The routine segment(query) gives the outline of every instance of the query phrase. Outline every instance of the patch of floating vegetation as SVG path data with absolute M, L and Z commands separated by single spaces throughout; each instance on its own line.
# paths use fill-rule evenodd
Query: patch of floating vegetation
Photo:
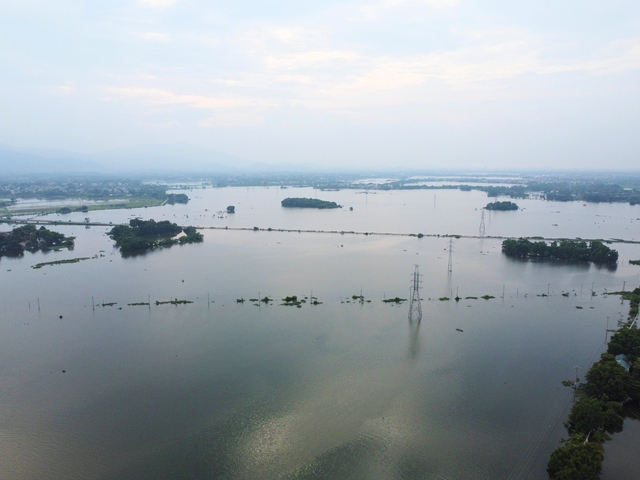
M 629 260 L 629 264 L 636 265 L 640 265 L 640 260 Z
M 583 309 L 583 307 L 581 306 L 577 306 L 574 308 L 579 309 Z
M 151 304 L 147 302 L 135 302 L 133 303 L 129 303 L 128 306 L 148 306 Z
M 172 300 L 166 301 L 156 301 L 155 303 L 156 305 L 169 304 L 175 305 L 184 304 L 189 304 L 194 303 L 193 301 L 183 300 L 178 300 L 177 298 Z
M 109 303 L 105 303 L 99 304 L 103 307 L 108 306 L 113 306 L 117 304 L 117 302 L 107 302 Z
M 63 260 L 60 260 L 48 262 L 39 263 L 35 265 L 34 264 L 31 268 L 35 269 L 39 269 L 45 266 L 67 264 L 78 263 L 81 261 L 88 260 L 91 258 L 89 257 L 81 257 L 77 258 Z
M 465 298 L 465 299 L 470 300 L 475 300 L 479 298 L 475 296 L 468 296 L 466 297 Z
M 451 299 L 448 297 L 441 297 L 440 296 L 439 301 L 448 301 Z
M 245 299 L 243 298 L 238 298 L 240 299 L 236 299 L 236 303 L 244 303 L 245 301 Z
M 564 297 L 568 297 L 569 295 L 569 293 L 567 292 L 563 292 L 562 295 Z
M 287 296 L 281 299 L 284 303 L 280 305 L 287 306 L 296 306 L 297 308 L 301 308 L 301 303 L 306 303 L 305 299 L 300 300 L 299 301 L 297 296 L 293 295 L 294 296 Z
M 387 303 L 394 303 L 399 304 L 408 300 L 399 297 L 395 297 L 395 298 L 386 299 L 382 300 L 382 302 Z
M 491 295 L 484 295 L 479 298 L 486 299 L 484 300 L 494 299 L 495 297 Z

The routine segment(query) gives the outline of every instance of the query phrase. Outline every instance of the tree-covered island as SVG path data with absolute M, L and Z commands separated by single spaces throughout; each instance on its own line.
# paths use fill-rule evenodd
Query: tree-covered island
M 187 204 L 189 200 L 189 197 L 185 194 L 178 194 L 170 193 L 172 194 L 167 194 L 167 203 L 171 205 L 176 204 Z
M 553 241 L 550 245 L 543 241 L 532 242 L 526 238 L 520 238 L 517 240 L 509 239 L 502 242 L 502 252 L 509 257 L 524 259 L 545 259 L 562 261 L 581 262 L 592 262 L 598 264 L 606 264 L 613 265 L 617 263 L 618 257 L 618 252 L 608 247 L 601 242 L 596 240 L 588 242 L 581 240 L 567 240 Z
M 203 241 L 203 235 L 197 231 L 195 227 L 191 226 L 183 228 L 174 223 L 167 221 L 156 222 L 153 219 L 146 221 L 138 219 L 131 219 L 128 225 L 118 225 L 112 228 L 107 234 L 113 239 L 123 255 L 127 255 L 141 252 L 161 247 L 170 247 L 176 244 L 183 245 L 187 243 L 198 243 Z M 185 235 L 177 238 L 173 238 L 183 232 Z
M 331 209 L 339 208 L 343 207 L 335 202 L 326 201 L 317 199 L 298 197 L 290 197 L 284 199 L 281 203 L 282 207 L 291 208 L 306 208 L 327 209 Z
M 496 201 L 489 203 L 485 206 L 485 210 L 507 211 L 516 210 L 520 209 L 516 203 L 509 201 Z
M 9 232 L 0 232 L 0 256 L 19 256 L 23 255 L 25 250 L 32 252 L 40 250 L 46 250 L 62 248 L 67 248 L 72 249 L 74 246 L 74 237 L 67 237 L 63 234 L 49 230 L 42 226 L 38 229 L 34 224 L 27 224 L 16 228 Z

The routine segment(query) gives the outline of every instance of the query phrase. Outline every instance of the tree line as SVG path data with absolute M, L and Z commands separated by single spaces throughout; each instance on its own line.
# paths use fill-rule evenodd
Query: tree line
M 551 453 L 547 469 L 550 480 L 570 480 L 575 479 L 594 480 L 598 479 L 602 469 L 604 443 L 611 438 L 609 434 L 621 431 L 623 426 L 623 402 L 640 402 L 640 368 L 636 366 L 640 355 L 640 330 L 635 326 L 631 328 L 626 326 L 613 335 L 608 344 L 607 352 L 602 354 L 600 360 L 593 365 L 586 374 L 584 384 L 578 379 L 563 382 L 563 385 L 573 387 L 578 395 L 578 401 L 572 406 L 566 426 L 570 438 L 561 440 L 562 445 Z M 630 301 L 630 319 L 637 314 L 640 301 L 640 286 L 632 292 L 617 292 Z M 615 360 L 617 355 L 624 355 L 629 366 L 629 371 Z
M 588 242 L 581 240 L 568 240 L 554 241 L 549 244 L 543 241 L 533 242 L 526 238 L 520 238 L 517 240 L 509 239 L 502 242 L 502 252 L 506 255 L 513 258 L 530 259 L 545 259 L 578 262 L 592 262 L 598 264 L 616 264 L 618 259 L 618 252 L 606 246 L 600 241 L 595 240 Z

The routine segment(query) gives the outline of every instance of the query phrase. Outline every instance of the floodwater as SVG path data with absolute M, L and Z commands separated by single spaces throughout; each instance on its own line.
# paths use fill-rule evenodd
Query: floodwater
M 571 393 L 560 381 L 582 375 L 605 347 L 605 331 L 627 316 L 628 303 L 602 293 L 640 285 L 640 269 L 626 260 L 640 258 L 640 245 L 616 243 L 620 256 L 618 269 L 512 261 L 500 253 L 500 240 L 488 238 L 454 239 L 449 274 L 449 238 L 220 230 L 204 229 L 205 242 L 123 259 L 100 227 L 59 226 L 54 229 L 77 237 L 75 250 L 32 254 L 0 261 L 0 414 L 0 462 L 3 478 L 223 478 L 544 479 L 547 458 L 565 432 L 562 426 L 571 404 Z M 316 196 L 311 189 L 236 188 L 189 190 L 190 204 L 136 210 L 91 212 L 91 220 L 118 223 L 135 216 L 195 225 L 403 233 L 477 235 L 481 209 L 489 200 L 480 192 L 425 191 L 365 193 L 361 191 L 317 192 L 318 197 L 343 204 L 343 210 L 283 210 L 278 203 L 286 196 Z M 493 212 L 485 217 L 487 235 L 529 235 L 637 239 L 640 207 L 516 200 L 523 212 Z M 637 422 L 627 420 L 624 431 L 606 445 L 604 479 L 623 478 L 635 461 L 629 442 L 638 441 Z M 385 304 L 384 298 L 408 298 L 415 263 L 420 267 L 423 321 L 408 321 L 408 304 Z M 282 297 L 317 297 L 320 305 L 282 306 Z M 80 263 L 29 268 L 37 263 L 76 257 L 93 257 Z M 176 298 L 194 302 L 186 305 L 154 304 Z M 267 296 L 276 301 L 257 306 L 249 299 Z M 236 205 L 236 215 L 217 216 L 227 205 Z M 83 220 L 87 213 L 45 218 Z

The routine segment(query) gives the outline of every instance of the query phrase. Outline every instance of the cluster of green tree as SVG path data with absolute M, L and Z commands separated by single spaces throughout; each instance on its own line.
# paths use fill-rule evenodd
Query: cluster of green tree
M 129 225 L 135 235 L 142 237 L 157 237 L 155 236 L 171 237 L 178 234 L 183 230 L 178 225 L 167 220 L 157 222 L 152 219 L 147 221 L 136 218 L 130 220 Z
M 617 294 L 621 295 L 623 299 L 630 301 L 629 316 L 630 320 L 634 318 L 638 315 L 639 311 L 640 303 L 640 288 L 636 288 L 636 289 L 630 292 L 629 291 L 615 292 L 609 294 Z
M 549 245 L 542 241 L 532 242 L 526 238 L 520 238 L 516 240 L 509 239 L 502 242 L 502 252 L 509 257 L 520 258 L 548 259 L 555 260 L 581 262 L 592 262 L 598 264 L 616 264 L 618 259 L 618 252 L 608 247 L 601 242 L 596 240 L 589 242 L 578 240 L 568 240 L 554 241 Z
M 23 226 L 15 228 L 10 232 L 3 232 L 0 236 L 0 256 L 18 256 L 23 255 L 25 250 L 32 252 L 40 250 L 48 250 L 53 248 L 64 247 L 71 249 L 74 245 L 74 237 L 67 237 L 63 234 L 49 230 L 42 226 L 38 229 L 32 224 L 28 224 Z
M 116 225 L 107 233 L 116 243 L 123 255 L 127 255 L 141 252 L 161 247 L 170 247 L 176 244 L 197 243 L 203 241 L 203 236 L 193 227 L 186 227 L 183 229 L 176 224 L 168 221 L 155 222 L 153 219 L 146 221 L 138 219 L 131 219 L 128 225 Z M 172 238 L 184 231 L 185 235 L 178 239 Z
M 189 197 L 185 194 L 173 194 L 173 193 L 167 195 L 167 203 L 172 205 L 177 203 L 180 204 L 187 204 L 189 200 Z
M 56 209 L 56 213 L 61 214 L 69 214 L 73 212 L 88 212 L 89 210 L 88 206 L 84 205 L 83 205 L 72 210 L 70 207 L 63 207 L 57 210 Z
M 497 201 L 489 203 L 485 206 L 485 209 L 490 210 L 504 211 L 517 210 L 519 209 L 518 205 L 512 202 L 508 201 Z
M 608 345 L 608 350 L 587 372 L 584 383 L 580 383 L 580 379 L 562 382 L 566 386 L 572 386 L 578 394 L 578 400 L 572 407 L 568 420 L 565 424 L 570 437 L 562 441 L 562 445 L 551 454 L 548 464 L 547 471 L 551 480 L 587 479 L 598 479 L 602 469 L 603 453 L 603 443 L 610 439 L 609 434 L 621 431 L 623 426 L 622 403 L 630 400 L 637 402 L 640 398 L 640 368 L 634 368 L 640 353 L 640 331 L 635 327 L 629 328 L 625 326 L 612 337 Z M 630 366 L 629 372 L 615 360 L 615 355 L 627 355 Z M 640 287 L 633 290 L 640 299 Z
M 185 236 L 179 237 L 178 241 L 181 246 L 188 243 L 198 243 L 203 242 L 204 238 L 202 234 L 198 232 L 196 228 L 192 226 L 190 226 L 183 229 Z
M 574 183 L 562 182 L 557 182 L 543 183 L 533 182 L 528 184 L 529 190 L 538 191 L 542 192 L 547 200 L 560 201 L 568 201 L 579 200 L 598 203 L 601 202 L 618 202 L 629 203 L 633 205 L 640 203 L 640 189 L 636 188 L 625 188 L 618 184 L 598 182 L 593 181 L 591 182 L 578 182 Z
M 282 207 L 293 208 L 306 208 L 329 209 L 339 208 L 343 207 L 335 202 L 325 201 L 317 199 L 298 197 L 291 197 L 283 199 L 281 203 Z

